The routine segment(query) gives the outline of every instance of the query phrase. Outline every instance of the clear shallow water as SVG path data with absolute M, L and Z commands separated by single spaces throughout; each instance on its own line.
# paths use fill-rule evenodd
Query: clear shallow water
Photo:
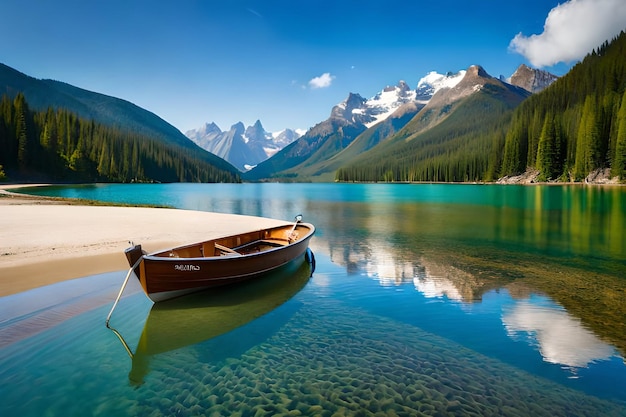
M 298 411 L 305 415 L 394 415 L 626 415 L 626 327 L 626 237 L 626 192 L 625 188 L 348 184 L 149 184 L 38 188 L 35 193 L 137 204 L 159 204 L 182 208 L 290 219 L 300 212 L 318 228 L 311 246 L 317 257 L 317 270 L 289 300 L 264 309 L 231 293 L 224 296 L 248 307 L 235 311 L 261 311 L 238 328 L 224 322 L 224 333 L 206 330 L 207 341 L 164 333 L 166 338 L 184 341 L 176 349 L 160 352 L 163 344 L 143 335 L 159 313 L 136 287 L 130 288 L 111 320 L 133 353 L 147 351 L 146 360 L 130 359 L 118 337 L 102 324 L 126 272 L 85 278 L 0 299 L 0 378 L 2 389 L 1 415 L 190 415 L 273 415 Z M 217 314 L 216 305 L 193 309 L 203 322 Z M 132 381 L 139 368 L 142 384 Z

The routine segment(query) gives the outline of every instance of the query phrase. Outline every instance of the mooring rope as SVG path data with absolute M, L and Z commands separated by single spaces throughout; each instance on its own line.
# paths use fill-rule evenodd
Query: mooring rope
M 141 256 L 129 270 L 120 290 L 114 303 L 106 319 L 105 323 L 107 328 L 111 329 L 110 325 L 109 327 L 109 322 L 113 312 L 117 305 L 127 284 L 130 277 L 133 271 L 139 264 L 143 259 Z

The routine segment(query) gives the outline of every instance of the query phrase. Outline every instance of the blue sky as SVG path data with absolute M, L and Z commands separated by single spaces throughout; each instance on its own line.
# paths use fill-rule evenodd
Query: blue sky
M 458 0 L 436 1 L 405 0 L 353 1 L 194 0 L 164 1 L 100 0 L 1 0 L 0 5 L 0 61 L 32 77 L 60 80 L 76 86 L 128 100 L 158 115 L 182 131 L 200 127 L 207 122 L 216 122 L 223 131 L 240 120 L 247 126 L 260 119 L 266 130 L 275 131 L 288 127 L 307 129 L 328 117 L 333 106 L 355 91 L 368 99 L 386 86 L 404 80 L 412 87 L 429 72 L 456 72 L 477 63 L 493 76 L 509 76 L 523 63 L 562 75 L 585 54 L 626 27 L 626 3 L 622 0 L 527 0 L 476 1 Z

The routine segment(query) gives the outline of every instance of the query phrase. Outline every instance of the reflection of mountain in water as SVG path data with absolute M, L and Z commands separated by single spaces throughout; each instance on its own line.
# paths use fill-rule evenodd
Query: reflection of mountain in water
M 349 274 L 367 276 L 380 282 L 381 286 L 401 285 L 410 283 L 427 298 L 440 298 L 463 303 L 481 302 L 484 294 L 504 288 L 514 300 L 527 300 L 537 293 L 546 294 L 568 310 L 569 314 L 563 309 L 560 316 L 572 321 L 581 320 L 578 326 L 568 325 L 561 330 L 568 333 L 569 340 L 577 340 L 588 346 L 579 348 L 589 353 L 588 360 L 607 358 L 605 349 L 612 349 L 600 340 L 598 336 L 616 346 L 623 355 L 626 344 L 626 335 L 620 329 L 624 329 L 623 314 L 625 304 L 618 301 L 619 291 L 624 285 L 595 273 L 592 280 L 588 272 L 562 264 L 551 264 L 547 258 L 501 251 L 491 246 L 488 253 L 480 252 L 481 248 L 459 246 L 447 247 L 421 245 L 425 235 L 419 235 L 408 222 L 400 228 L 398 218 L 407 219 L 408 215 L 385 214 L 369 217 L 345 216 L 344 219 L 355 219 L 355 224 L 345 225 L 333 225 L 334 236 L 326 240 L 324 235 L 315 238 L 316 250 L 328 253 L 333 263 L 344 266 Z M 543 329 L 537 343 L 542 344 L 542 353 L 547 361 L 577 367 L 586 356 L 576 351 L 570 353 L 571 359 L 561 355 L 557 345 L 550 339 L 556 332 Z M 609 296 L 602 298 L 606 308 L 592 308 L 597 302 L 598 287 Z M 343 227 L 347 230 L 357 230 L 359 235 L 342 235 Z
M 318 237 L 316 241 L 316 248 L 322 252 L 328 252 L 333 263 L 344 266 L 350 274 L 363 274 L 379 281 L 382 286 L 400 285 L 406 283 L 413 283 L 416 289 L 429 298 L 446 297 L 451 300 L 462 302 L 469 302 L 480 301 L 483 294 L 487 291 L 501 287 L 507 283 L 508 279 L 494 280 L 487 280 L 448 264 L 422 255 L 413 259 L 406 259 L 398 256 L 397 252 L 406 255 L 408 253 L 376 239 L 361 239 L 358 243 L 336 247 Z
M 379 185 L 346 187 L 340 203 L 324 200 L 310 204 L 306 211 L 314 214 L 316 226 L 323 232 L 316 235 L 315 250 L 328 253 L 333 263 L 344 266 L 349 275 L 368 275 L 386 286 L 413 283 L 424 295 L 466 302 L 480 301 L 485 293 L 505 287 L 515 299 L 525 299 L 532 293 L 546 294 L 603 339 L 615 345 L 626 357 L 626 311 L 623 255 L 626 250 L 624 235 L 626 216 L 622 189 L 597 187 L 522 187 L 434 185 Z
M 503 313 L 502 320 L 509 336 L 515 339 L 522 338 L 528 338 L 537 345 L 542 356 L 546 362 L 564 365 L 572 367 L 584 367 L 594 361 L 608 359 L 616 354 L 612 347 L 603 342 L 590 331 L 583 327 L 580 321 L 572 317 L 561 307 L 551 302 L 545 297 L 534 296 L 529 299 L 519 301 Z
M 462 302 L 467 302 L 480 301 L 483 293 L 500 285 L 499 283 L 488 283 L 472 274 L 450 265 L 443 264 L 423 258 L 421 260 L 423 267 L 420 274 L 416 275 L 413 280 L 416 289 L 429 298 L 443 297 L 444 296 L 451 300 Z

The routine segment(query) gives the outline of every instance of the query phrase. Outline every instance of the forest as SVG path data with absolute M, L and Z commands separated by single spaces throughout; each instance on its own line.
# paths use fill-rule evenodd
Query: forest
M 517 175 L 530 169 L 539 171 L 538 181 L 583 181 L 592 172 L 599 169 L 610 169 L 610 176 L 626 180 L 626 35 L 623 31 L 619 36 L 597 48 L 547 89 L 526 99 L 513 110 L 507 110 L 493 100 L 483 97 L 479 102 L 466 105 L 438 126 L 408 141 L 400 141 L 383 153 L 372 151 L 336 172 L 336 181 L 442 181 L 447 182 L 492 181 L 502 177 Z
M 202 158 L 202 152 L 176 145 L 135 132 L 105 125 L 81 118 L 66 110 L 49 108 L 41 112 L 30 110 L 23 94 L 19 93 L 12 100 L 5 95 L 0 102 L 0 178 L 17 179 L 76 182 L 239 182 L 240 178 L 234 169 L 230 171 L 214 166 Z
M 610 168 L 612 176 L 626 179 L 626 35 L 623 31 L 618 38 L 597 48 L 567 74 L 541 93 L 530 97 L 516 109 L 506 136 L 501 175 L 514 175 L 522 172 L 528 167 L 534 167 L 540 171 L 540 180 L 582 181 L 591 172 L 597 169 Z

